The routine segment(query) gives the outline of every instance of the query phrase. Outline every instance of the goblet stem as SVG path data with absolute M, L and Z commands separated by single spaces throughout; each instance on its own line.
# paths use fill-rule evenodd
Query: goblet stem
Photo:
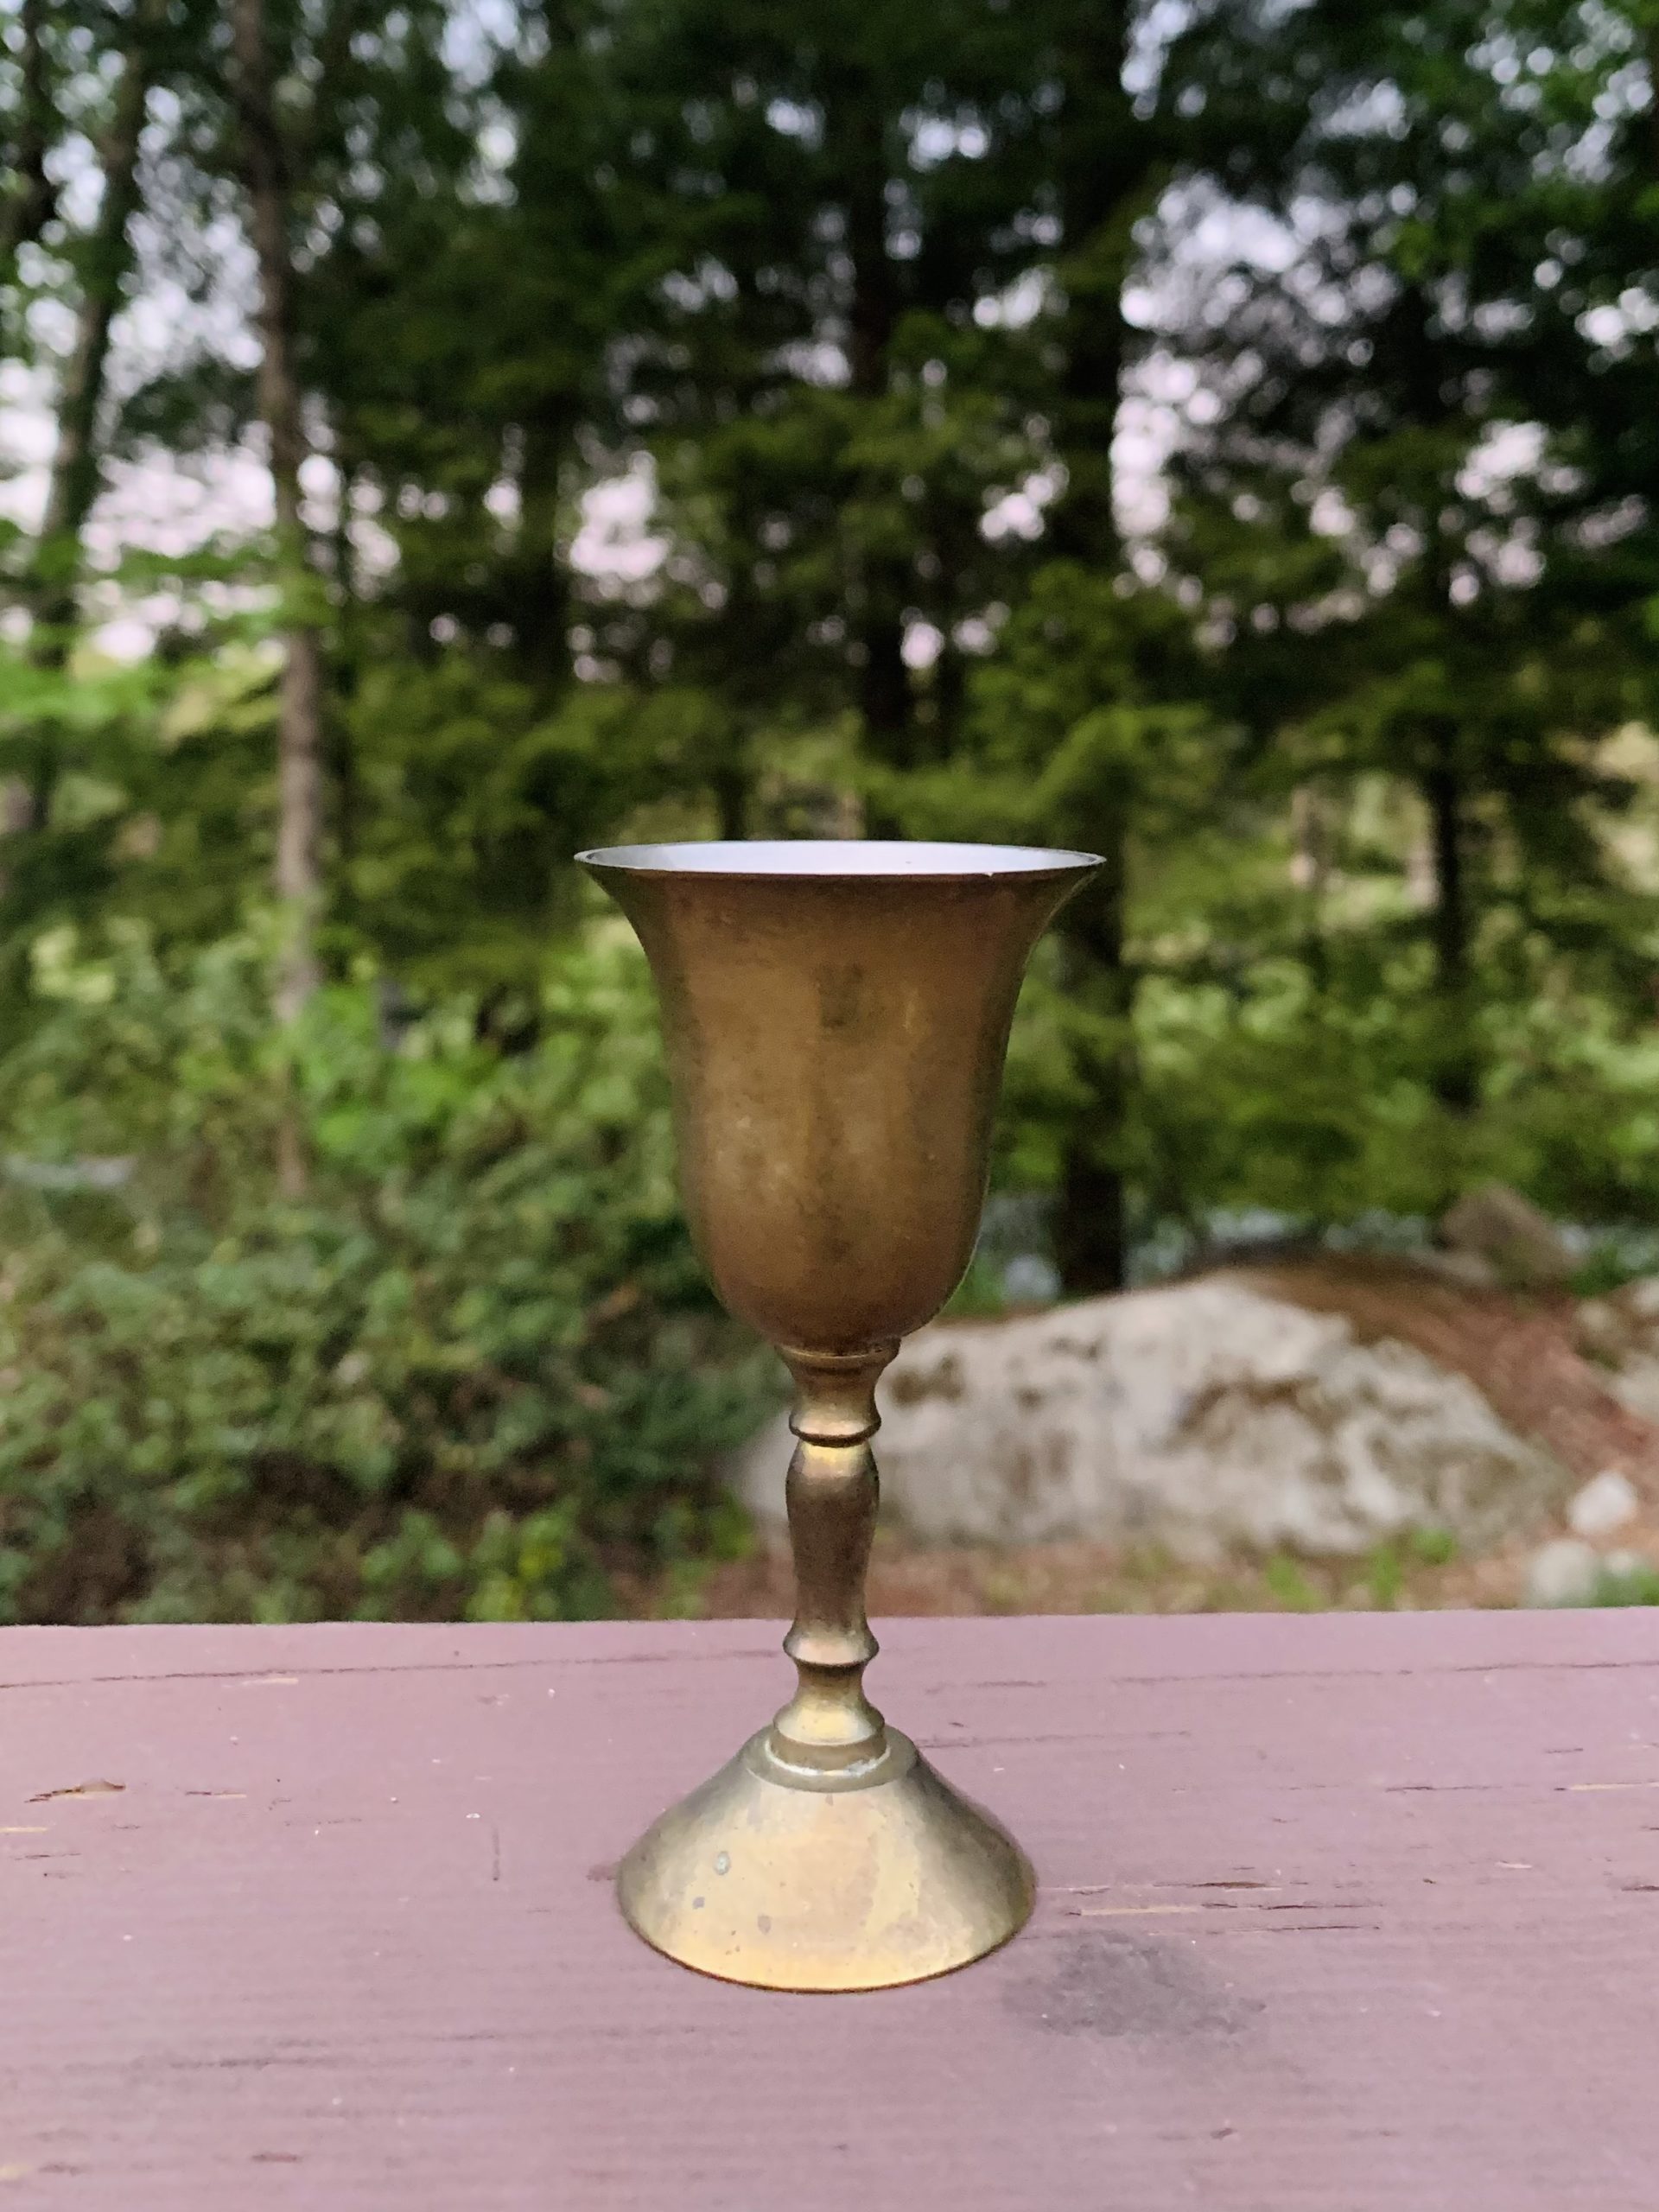
M 880 1762 L 888 1749 L 884 1719 L 864 1695 L 861 1675 L 879 1648 L 865 1618 L 864 1587 L 877 1508 L 878 1478 L 868 1442 L 880 1425 L 874 1396 L 877 1379 L 899 1348 L 894 1340 L 849 1356 L 784 1351 L 798 1393 L 790 1426 L 798 1440 L 787 1475 L 786 1497 L 797 1588 L 797 1615 L 783 1647 L 798 1668 L 798 1690 L 773 1721 L 767 1748 L 780 1765 L 813 1774 L 841 1774 Z

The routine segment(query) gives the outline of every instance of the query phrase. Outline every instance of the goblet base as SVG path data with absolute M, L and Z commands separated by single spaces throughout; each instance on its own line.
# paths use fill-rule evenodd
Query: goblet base
M 1020 1848 L 990 1817 L 950 1788 L 900 1732 L 888 1728 L 887 1753 L 861 1773 L 815 1774 L 804 1780 L 775 1758 L 765 1729 L 702 1786 L 664 1815 L 628 1853 L 618 1872 L 618 1896 L 626 1920 L 648 1943 L 680 1963 L 717 1978 L 760 1987 L 800 1992 L 870 1990 L 929 1979 L 967 1964 L 1006 1942 L 1027 1921 L 1034 1900 L 1034 1875 Z

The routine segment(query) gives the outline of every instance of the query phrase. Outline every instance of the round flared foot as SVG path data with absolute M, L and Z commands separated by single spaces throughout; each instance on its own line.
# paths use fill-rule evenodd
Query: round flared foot
M 704 1785 L 662 1816 L 626 1857 L 618 1874 L 618 1895 L 626 1919 L 645 1941 L 674 1960 L 710 1975 L 752 1986 L 800 1992 L 867 1990 L 928 1979 L 967 1964 L 1006 1942 L 1026 1923 L 1034 1898 L 1033 1874 L 1020 1849 L 991 1818 L 950 1788 L 902 1735 L 891 1729 L 882 1780 L 807 1788 L 779 1780 L 765 1730 Z

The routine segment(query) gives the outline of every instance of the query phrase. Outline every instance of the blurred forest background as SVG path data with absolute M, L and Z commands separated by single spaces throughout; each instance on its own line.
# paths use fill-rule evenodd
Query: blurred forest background
M 1020 1008 L 998 1149 L 999 1212 L 1066 1296 L 1110 1289 L 1258 1212 L 1347 1235 L 1402 1235 L 1491 1176 L 1623 1248 L 1659 1218 L 1659 0 L 0 0 L 0 1619 L 563 1615 L 604 1609 L 620 1572 L 687 1570 L 744 1540 L 708 1470 L 773 1400 L 772 1369 L 713 1309 L 678 1222 L 649 984 L 630 940 L 569 862 L 578 847 L 628 836 L 941 836 L 1087 846 L 1109 864 L 1044 950 Z

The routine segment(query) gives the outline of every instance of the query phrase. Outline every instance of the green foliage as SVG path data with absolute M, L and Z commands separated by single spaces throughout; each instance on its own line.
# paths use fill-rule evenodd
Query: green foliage
M 1377 1611 L 1397 1609 L 1413 1567 L 1448 1566 L 1458 1552 L 1457 1540 L 1449 1531 L 1430 1528 L 1411 1530 L 1401 1540 L 1385 1542 L 1374 1548 L 1366 1562 L 1366 1589 L 1370 1605 Z
M 1437 1212 L 1465 1184 L 1497 1178 L 1608 1234 L 1586 1263 L 1586 1288 L 1649 1268 L 1659 1210 L 1659 350 L 1650 0 L 1320 0 L 1134 9 L 1116 0 L 941 0 L 931 10 L 830 0 L 806 16 L 756 0 L 575 0 L 557 10 L 262 0 L 287 199 L 293 359 L 312 456 L 303 578 L 257 528 L 178 552 L 0 522 L 0 1218 L 7 1250 L 1 1506 L 13 1612 L 554 1611 L 597 1604 L 613 1560 L 671 1560 L 679 1604 L 724 1526 L 702 1471 L 755 1406 L 750 1370 L 702 1292 L 674 1205 L 648 995 L 570 857 L 614 836 L 897 834 L 1080 845 L 1107 863 L 1038 954 L 1014 1033 L 995 1179 L 1051 1206 L 1066 1288 L 1114 1286 L 1132 1229 L 1261 1207 L 1311 1225 Z M 0 370 L 54 400 L 86 516 L 105 461 L 222 462 L 258 410 L 257 332 L 230 333 L 246 168 L 213 0 L 23 10 L 0 37 Z M 293 1034 L 269 1017 L 284 623 L 300 614 L 322 640 L 320 995 Z M 143 64 L 143 223 L 102 236 L 92 168 Z M 118 664 L 93 626 L 118 604 L 154 626 L 154 651 Z M 301 1139 L 307 1200 L 281 1199 L 274 1164 Z M 960 1313 L 1001 1303 L 988 1259 L 957 1294 Z M 1166 447 L 1168 510 L 1128 463 Z M 1406 1548 L 1370 1563 L 1372 1596 L 1394 1601 Z M 113 329 L 118 356 L 100 391 L 77 379 Z M 128 538 L 172 542 L 115 502 Z M 117 313 L 135 289 L 177 314 Z
M 1646 1562 L 1624 1567 L 1603 1566 L 1589 1603 L 1597 1607 L 1659 1605 L 1659 1570 Z
M 377 1035 L 372 993 L 344 987 L 324 995 L 280 1061 L 258 1007 L 253 947 L 219 946 L 173 987 L 140 944 L 58 973 L 55 1011 L 4 1071 L 7 1125 L 29 1147 L 30 1189 L 14 1173 L 0 1208 L 9 1258 L 0 1287 L 0 1617 L 12 1620 L 365 1618 L 561 1618 L 605 1609 L 607 1563 L 677 1558 L 724 1517 L 709 1479 L 713 1455 L 746 1433 L 768 1402 L 769 1376 L 712 1307 L 679 1221 L 643 963 L 616 942 L 567 962 L 547 992 L 545 1041 L 505 1063 L 473 1044 L 468 1026 L 434 1015 L 389 1053 Z M 300 1099 L 314 1154 L 313 1185 L 303 1205 L 277 1198 L 267 1165 L 285 1090 Z M 133 1157 L 131 1179 L 115 1190 L 77 1189 L 70 1157 Z M 67 1190 L 41 1171 L 55 1136 Z
M 1457 1555 L 1459 1548 L 1457 1540 L 1451 1531 L 1430 1528 L 1414 1531 L 1408 1541 L 1411 1553 L 1416 1560 L 1427 1566 L 1444 1566 L 1451 1564 Z
M 1389 1611 L 1397 1608 L 1405 1577 L 1405 1569 L 1398 1549 L 1391 1544 L 1382 1544 L 1373 1551 L 1367 1563 L 1367 1577 L 1370 1603 L 1376 1610 Z
M 1263 1583 L 1277 1605 L 1285 1611 L 1309 1611 L 1319 1609 L 1319 1596 L 1300 1565 L 1288 1555 L 1281 1554 L 1266 1561 L 1262 1572 Z

